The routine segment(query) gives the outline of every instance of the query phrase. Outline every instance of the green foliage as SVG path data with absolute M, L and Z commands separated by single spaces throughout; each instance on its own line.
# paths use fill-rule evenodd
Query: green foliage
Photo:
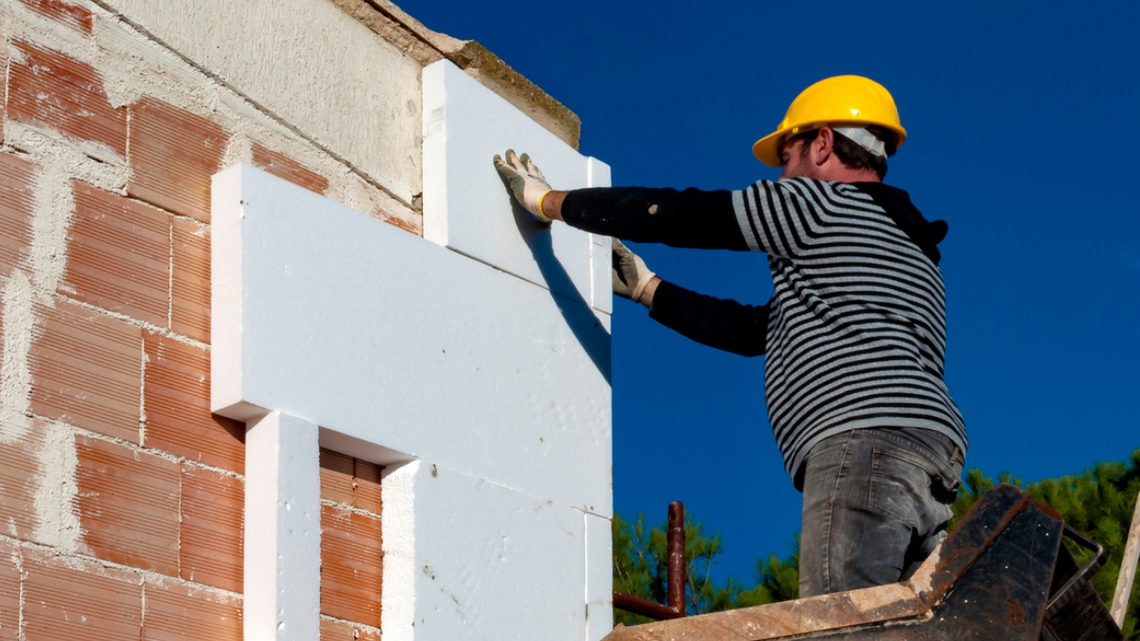
M 789 600 L 798 598 L 799 588 L 798 570 L 799 556 L 799 533 L 796 533 L 795 544 L 791 555 L 786 559 L 780 559 L 773 553 L 766 559 L 758 559 L 755 564 L 755 574 L 758 583 L 752 588 L 738 590 L 735 607 L 747 607 Z
M 1128 462 L 1099 463 L 1079 475 L 1063 476 L 1028 484 L 1004 471 L 995 480 L 976 469 L 969 470 L 953 507 L 952 528 L 984 492 L 1001 483 L 1010 483 L 1026 490 L 1032 497 L 1059 512 L 1070 526 L 1092 538 L 1105 547 L 1109 558 L 1092 580 L 1092 585 L 1107 605 L 1113 597 L 1128 532 L 1140 487 L 1140 449 L 1136 449 Z M 742 585 L 731 577 L 722 584 L 712 580 L 710 571 L 724 548 L 719 533 L 710 536 L 702 532 L 702 525 L 690 516 L 686 523 L 686 552 L 688 579 L 688 613 L 695 614 L 766 604 L 798 598 L 799 535 L 789 556 L 781 558 L 774 554 L 756 560 L 754 585 Z M 666 601 L 667 579 L 666 525 L 647 529 L 643 514 L 630 524 L 615 514 L 613 525 L 614 589 L 662 603 Z M 1128 640 L 1140 641 L 1140 585 L 1132 590 L 1123 630 Z M 630 625 L 647 622 L 646 618 L 615 609 L 615 622 Z M 1076 547 L 1069 547 L 1080 564 L 1087 560 L 1089 553 Z

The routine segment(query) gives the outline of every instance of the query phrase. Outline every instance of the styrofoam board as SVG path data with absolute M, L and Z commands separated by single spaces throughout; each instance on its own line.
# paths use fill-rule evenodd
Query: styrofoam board
M 613 631 L 613 582 L 612 529 L 612 520 L 591 514 L 584 514 L 586 541 L 586 641 L 599 641 Z
M 315 424 L 277 412 L 272 412 L 248 426 L 246 445 L 244 532 L 244 638 L 253 640 L 304 641 L 317 638 L 320 624 L 320 497 L 318 429 Z
M 212 409 L 243 421 L 275 409 L 339 433 L 411 457 L 427 458 L 453 469 L 524 493 L 605 516 L 612 514 L 608 315 L 422 239 L 244 164 L 215 175 L 213 218 Z
M 409 464 L 384 477 L 383 522 L 385 557 L 382 625 L 387 641 L 482 639 L 532 641 L 538 629 L 545 639 L 581 639 L 585 636 L 586 532 L 582 512 L 456 472 L 424 459 Z M 610 573 L 611 559 L 606 557 L 602 566 L 590 569 Z
M 591 235 L 558 222 L 546 227 L 512 202 L 509 191 L 493 166 L 492 157 L 512 149 L 533 159 L 553 188 L 562 190 L 609 186 L 609 168 L 598 160 L 583 156 L 501 97 L 476 81 L 449 61 L 442 60 L 423 68 L 424 111 L 424 237 L 568 297 L 583 300 L 609 314 L 612 304 L 607 261 L 604 287 L 595 286 Z

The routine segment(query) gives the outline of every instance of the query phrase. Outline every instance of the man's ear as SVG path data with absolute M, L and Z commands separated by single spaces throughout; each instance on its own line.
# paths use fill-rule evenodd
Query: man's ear
M 814 164 L 817 166 L 823 166 L 834 152 L 834 131 L 829 127 L 824 127 L 819 130 L 819 134 L 812 142 L 812 150 L 814 153 Z

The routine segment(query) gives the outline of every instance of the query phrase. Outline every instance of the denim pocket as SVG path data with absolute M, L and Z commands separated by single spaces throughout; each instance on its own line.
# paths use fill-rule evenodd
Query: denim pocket
M 872 463 L 870 485 L 869 508 L 873 511 L 892 517 L 916 528 L 920 527 L 926 515 L 926 501 L 924 497 L 929 495 L 932 475 L 937 474 L 932 465 L 921 457 L 891 448 L 876 447 L 872 451 Z

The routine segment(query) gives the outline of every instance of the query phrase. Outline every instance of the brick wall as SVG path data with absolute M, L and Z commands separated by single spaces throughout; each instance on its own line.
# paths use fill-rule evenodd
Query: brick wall
M 376 465 L 322 448 L 320 453 L 321 513 L 321 548 L 322 562 L 320 595 L 322 615 L 327 619 L 322 623 L 322 638 L 328 641 L 348 641 L 355 638 L 379 640 L 382 560 L 380 517 L 382 509 L 380 490 L 380 468 Z
M 0 156 L 0 641 L 55 639 L 237 639 L 241 638 L 244 425 L 209 414 L 210 219 L 209 178 L 222 167 L 242 160 L 420 235 L 423 227 L 417 211 L 391 207 L 391 197 L 171 53 L 95 7 L 58 0 L 0 0 L 5 78 L 3 143 Z M 379 467 L 322 450 L 322 640 L 379 639 L 381 551 Z

